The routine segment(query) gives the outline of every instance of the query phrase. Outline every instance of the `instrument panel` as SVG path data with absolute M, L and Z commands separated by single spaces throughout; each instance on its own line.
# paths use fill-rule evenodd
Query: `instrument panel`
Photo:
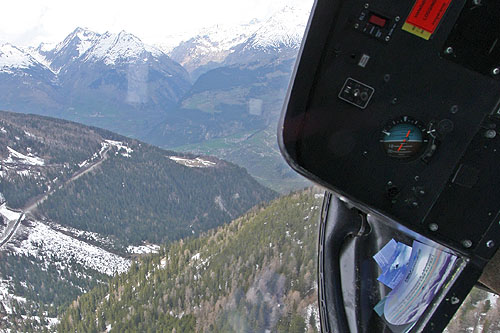
M 500 147 L 498 105 L 500 97 L 500 6 L 493 0 L 417 0 L 397 1 L 387 0 L 355 1 L 317 1 L 309 27 L 308 37 L 302 48 L 280 126 L 280 147 L 292 167 L 368 212 L 389 218 L 462 253 L 488 259 L 496 252 L 500 231 L 500 177 L 496 177 L 496 165 L 500 164 Z

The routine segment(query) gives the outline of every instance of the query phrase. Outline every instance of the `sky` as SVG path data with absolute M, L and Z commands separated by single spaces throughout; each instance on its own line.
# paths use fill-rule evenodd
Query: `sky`
M 99 33 L 109 31 L 114 33 L 124 30 L 137 36 L 149 44 L 158 44 L 171 43 L 179 36 L 194 35 L 204 27 L 212 26 L 218 24 L 243 24 L 255 18 L 265 19 L 285 5 L 308 4 L 312 5 L 313 0 L 180 0 L 176 1 L 168 0 L 81 0 L 77 1 L 69 0 L 15 0 L 13 1 L 4 1 L 0 13 L 0 42 L 9 42 L 18 46 L 38 46 L 41 42 L 52 43 L 57 43 L 61 41 L 77 27 L 84 27 Z

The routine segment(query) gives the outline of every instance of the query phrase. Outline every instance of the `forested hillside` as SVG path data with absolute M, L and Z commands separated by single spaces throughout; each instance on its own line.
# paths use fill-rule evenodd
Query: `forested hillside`
M 156 251 L 159 246 L 188 236 L 194 237 L 203 232 L 229 222 L 257 204 L 274 198 L 276 193 L 260 185 L 242 168 L 228 162 L 211 157 L 181 154 L 165 150 L 103 130 L 66 121 L 39 116 L 0 112 L 0 261 L 0 331 L 7 329 L 23 331 L 40 329 L 56 321 L 55 317 L 78 296 L 107 281 L 111 276 L 128 271 L 133 256 Z
M 202 236 L 173 243 L 162 249 L 159 254 L 147 257 L 133 264 L 129 272 L 113 279 L 106 285 L 102 285 L 75 301 L 61 319 L 58 331 L 99 332 L 107 329 L 113 332 L 191 332 L 263 332 L 267 331 L 292 332 L 317 332 L 316 285 L 316 249 L 317 227 L 322 195 L 311 190 L 278 199 L 266 207 L 260 206 L 226 226 L 208 232 Z
M 273 192 L 264 188 L 251 178 L 245 170 L 221 160 L 209 159 L 210 167 L 202 168 L 191 168 L 181 165 L 169 158 L 173 153 L 139 143 L 132 143 L 127 146 L 132 150 L 130 158 L 112 154 L 96 171 L 83 176 L 68 186 L 52 195 L 40 207 L 40 212 L 51 219 L 76 228 L 96 232 L 106 236 L 111 236 L 122 242 L 135 244 L 144 241 L 159 243 L 169 240 L 174 240 L 215 227 L 240 215 L 258 202 L 269 200 L 274 196 Z
M 78 298 L 63 315 L 57 328 L 58 332 L 186 332 L 317 332 L 319 328 L 317 305 L 316 260 L 317 230 L 322 194 L 310 189 L 305 191 L 277 199 L 266 207 L 260 206 L 228 225 L 208 232 L 200 237 L 179 241 L 161 249 L 160 253 L 145 258 L 132 264 L 130 271 Z M 499 298 L 475 288 L 448 327 L 446 332 L 500 332 Z
M 63 182 L 80 168 L 78 164 L 93 157 L 93 154 L 99 151 L 104 138 L 113 139 L 124 138 L 110 132 L 62 120 L 46 117 L 5 112 L 0 111 L 0 173 L 2 180 L 0 184 L 0 191 L 7 199 L 10 207 L 19 208 L 25 205 L 28 200 L 47 191 L 50 185 Z
M 121 245 L 137 244 L 145 241 L 156 242 L 179 239 L 217 226 L 230 221 L 258 203 L 275 198 L 275 193 L 258 184 L 245 170 L 233 164 L 214 158 L 183 155 L 161 149 L 99 129 L 60 120 L 37 116 L 0 112 L 0 158 L 2 162 L 2 180 L 0 188 L 10 207 L 22 208 L 35 198 L 44 194 L 48 195 L 48 199 L 39 203 L 37 213 L 61 224 L 111 237 Z M 82 172 L 94 164 L 99 164 L 88 172 Z

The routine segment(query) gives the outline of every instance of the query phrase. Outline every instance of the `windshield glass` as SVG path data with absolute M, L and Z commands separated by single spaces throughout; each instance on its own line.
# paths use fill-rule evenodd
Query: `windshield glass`
M 317 238 L 323 191 L 291 170 L 279 152 L 276 135 L 279 117 L 313 3 L 312 0 L 272 1 L 187 1 L 175 2 L 87 1 L 79 3 L 56 1 L 21 1 L 5 3 L 0 18 L 0 332 L 56 331 L 101 332 L 194 332 L 319 332 L 320 326 L 317 299 Z M 497 296 L 475 290 L 450 325 L 450 332 L 480 327 L 486 330 L 499 329 Z

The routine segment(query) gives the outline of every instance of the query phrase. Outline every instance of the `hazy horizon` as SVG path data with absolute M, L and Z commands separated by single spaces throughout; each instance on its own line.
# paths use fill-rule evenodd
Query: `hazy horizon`
M 286 5 L 295 6 L 312 6 L 313 0 L 280 0 L 271 2 L 264 0 L 239 1 L 235 0 L 216 0 L 209 2 L 198 0 L 185 0 L 177 2 L 157 2 L 150 0 L 145 0 L 139 3 L 130 1 L 102 1 L 92 0 L 76 3 L 72 1 L 53 0 L 42 2 L 30 0 L 10 2 L 3 4 L 4 9 L 0 14 L 0 42 L 8 42 L 21 47 L 31 46 L 36 47 L 42 42 L 51 44 L 60 42 L 77 27 L 87 28 L 98 33 L 110 32 L 115 33 L 124 30 L 137 36 L 146 43 L 159 45 L 179 42 L 184 38 L 195 34 L 204 28 L 220 24 L 228 25 L 245 24 L 256 18 L 264 20 Z

